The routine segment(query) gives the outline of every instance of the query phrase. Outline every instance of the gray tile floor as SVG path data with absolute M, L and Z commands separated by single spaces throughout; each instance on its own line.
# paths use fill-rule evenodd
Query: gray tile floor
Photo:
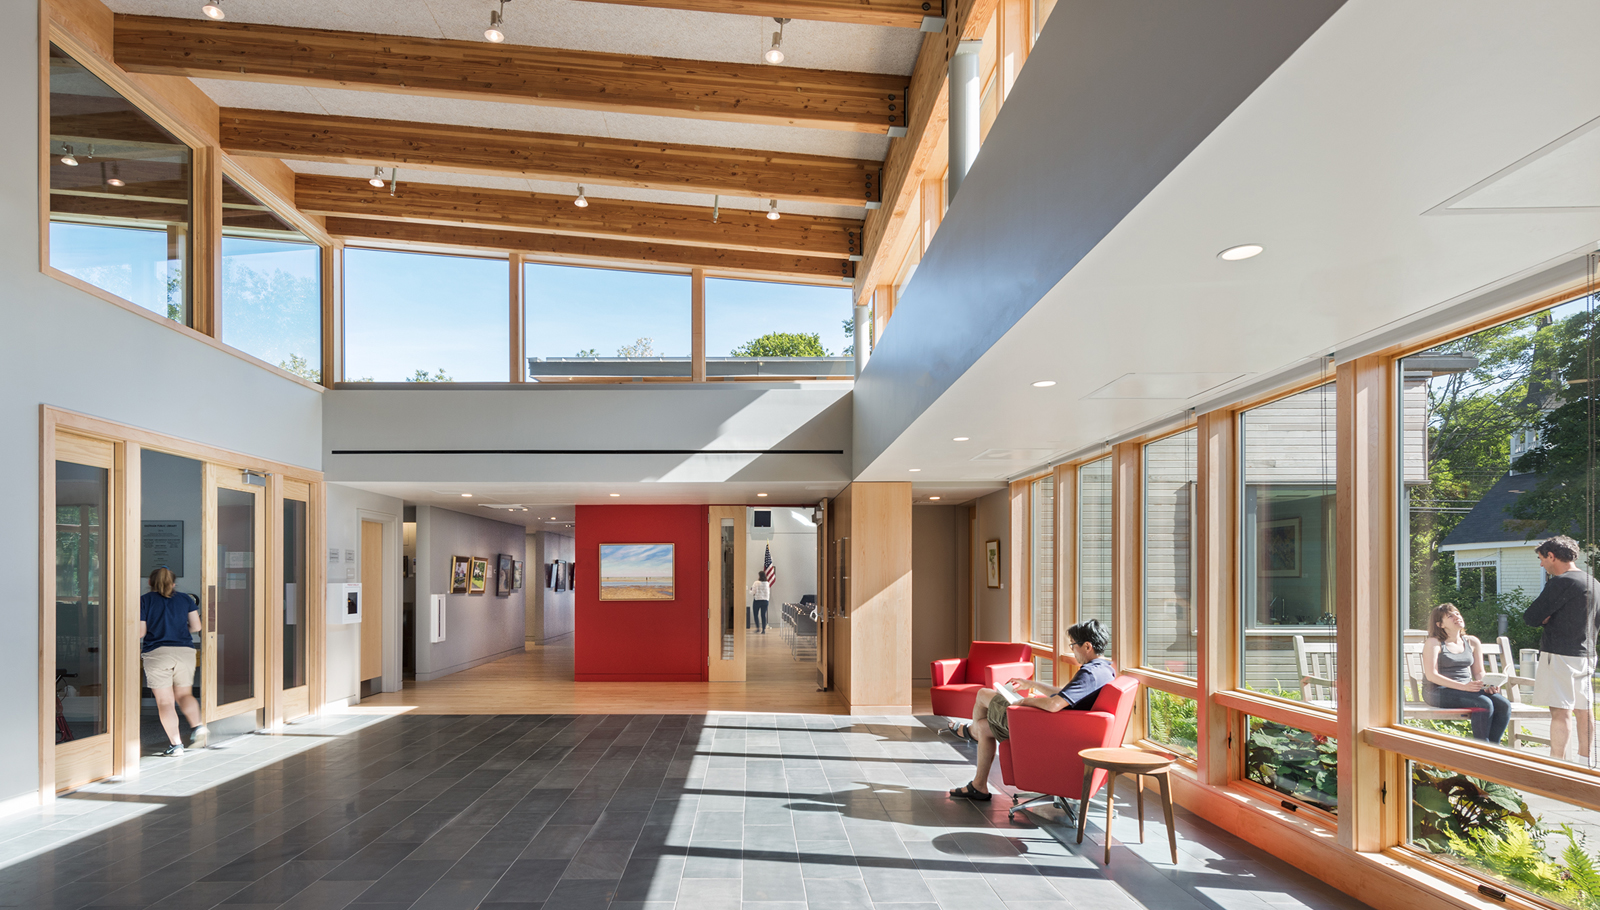
M 1354 910 L 1363 906 L 1190 815 L 1179 818 L 1180 864 L 1170 865 L 1163 825 L 1151 818 L 1146 845 L 1119 843 L 1137 837 L 1131 806 L 1120 806 L 1111 868 L 1101 866 L 1098 826 L 1081 848 L 1063 846 L 1049 829 L 1060 817 L 1007 822 L 1003 798 L 984 805 L 948 799 L 943 791 L 970 778 L 970 752 L 933 732 L 932 719 L 716 714 L 708 716 L 424 716 L 325 718 L 288 736 L 245 737 L 224 749 L 153 763 L 139 781 L 91 787 L 42 810 L 0 822 L 0 906 L 48 908 L 293 908 L 297 910 L 467 908 L 666 910 L 877 908 L 965 910 L 1080 907 L 1167 910 Z

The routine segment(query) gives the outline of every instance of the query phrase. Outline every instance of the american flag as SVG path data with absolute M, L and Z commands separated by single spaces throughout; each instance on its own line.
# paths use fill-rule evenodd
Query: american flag
M 776 572 L 770 550 L 770 544 L 766 548 L 762 573 L 762 577 L 769 586 L 775 584 L 776 578 Z

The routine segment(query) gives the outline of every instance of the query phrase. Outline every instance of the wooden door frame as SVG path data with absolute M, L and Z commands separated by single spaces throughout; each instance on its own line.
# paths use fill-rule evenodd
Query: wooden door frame
M 361 553 L 360 540 L 360 527 L 362 522 L 374 522 L 383 526 L 382 556 L 379 570 L 384 586 L 381 608 L 383 626 L 381 632 L 382 692 L 396 692 L 402 689 L 401 661 L 403 612 L 402 603 L 403 581 L 401 574 L 400 558 L 403 551 L 403 515 L 359 508 L 356 511 L 357 553 Z M 370 593 L 363 590 L 364 603 L 370 603 Z M 358 564 L 358 580 L 362 568 Z
M 308 547 L 312 554 L 319 553 L 325 542 L 326 490 L 321 471 L 243 454 L 47 405 L 40 405 L 40 446 L 38 720 L 39 798 L 42 805 L 56 799 L 54 737 L 55 624 L 54 471 L 57 433 L 63 432 L 111 443 L 119 454 L 120 507 L 107 507 L 124 529 L 107 561 L 122 560 L 115 579 L 108 568 L 107 590 L 119 593 L 121 606 L 108 645 L 116 650 L 107 658 L 121 690 L 107 714 L 121 723 L 120 748 L 114 746 L 113 773 L 129 780 L 138 776 L 141 753 L 137 613 L 133 608 L 143 591 L 143 579 L 129 568 L 139 566 L 141 535 L 132 533 L 142 519 L 142 453 L 146 448 L 229 467 L 246 468 L 306 483 L 311 495 L 308 512 Z M 308 666 L 309 704 L 313 714 L 321 708 L 325 686 L 324 656 L 326 643 L 321 592 L 325 583 L 325 565 L 322 559 L 310 559 L 306 569 L 312 594 L 308 599 Z M 281 611 L 281 591 L 267 596 Z
M 745 588 L 745 568 L 748 506 L 708 506 L 708 544 L 710 550 L 707 571 L 708 589 L 707 593 L 708 647 L 707 681 L 743 681 L 747 680 L 746 629 L 738 620 L 738 612 L 735 606 L 734 633 L 734 659 L 726 662 L 720 658 L 722 647 L 718 607 L 721 589 L 721 520 L 729 519 L 735 520 L 734 549 L 734 587 L 737 598 Z M 718 666 L 727 663 L 733 666 Z
M 311 697 L 312 654 L 320 652 L 319 637 L 324 628 L 320 619 L 325 600 L 321 584 L 313 587 L 312 578 L 313 567 L 321 562 L 318 549 L 313 549 L 311 529 L 316 521 L 312 484 L 273 473 L 269 478 L 270 501 L 269 526 L 274 541 L 281 541 L 286 529 L 283 518 L 285 503 L 290 500 L 306 502 L 305 566 L 304 579 L 305 594 L 301 620 L 305 627 L 306 683 L 293 689 L 284 689 L 282 681 L 283 639 L 277 631 L 267 637 L 267 679 L 264 719 L 267 729 L 277 729 L 289 720 L 315 713 L 316 703 Z M 286 606 L 282 596 L 284 587 L 283 568 L 285 553 L 276 552 L 270 567 L 269 591 L 277 593 L 269 601 L 267 623 L 272 630 L 282 630 Z M 295 710 L 303 700 L 305 710 Z
M 106 613 L 105 639 L 106 659 L 106 729 L 110 750 L 109 776 L 122 775 L 130 759 L 128 750 L 118 745 L 125 740 L 129 720 L 126 709 L 128 669 L 133 666 L 134 690 L 137 694 L 137 655 L 130 661 L 125 652 L 131 646 L 137 648 L 136 614 L 129 620 L 129 590 L 123 579 L 128 552 L 127 516 L 130 512 L 127 445 L 80 432 L 69 434 L 92 445 L 110 447 L 108 464 L 97 465 L 108 469 L 108 495 L 102 528 L 107 529 L 107 559 L 103 570 Z M 88 781 L 75 781 L 62 789 L 57 780 L 59 746 L 55 743 L 56 597 L 55 543 L 57 534 L 55 467 L 59 449 L 55 427 L 42 418 L 40 475 L 39 730 L 40 792 L 42 801 L 52 800 L 57 792 Z M 136 510 L 138 502 L 135 494 L 132 505 Z M 137 765 L 137 752 L 130 758 Z M 138 603 L 135 588 L 132 603 Z
M 267 487 L 256 487 L 226 475 L 237 468 L 208 462 L 203 466 L 204 492 L 202 507 L 204 538 L 202 555 L 204 600 L 201 611 L 204 640 L 201 657 L 203 687 L 202 696 L 202 722 L 207 723 L 255 711 L 257 728 L 264 728 L 267 702 L 265 666 L 268 652 L 267 639 L 276 636 L 277 629 L 269 629 L 268 616 L 274 612 L 273 605 L 281 612 L 281 591 L 270 591 L 271 567 L 262 572 L 262 562 L 275 563 L 269 520 L 270 498 Z M 223 489 L 255 495 L 253 560 L 256 580 L 253 607 L 253 697 L 222 705 L 218 701 L 216 627 L 222 575 L 226 568 L 215 563 L 220 528 L 216 494 Z

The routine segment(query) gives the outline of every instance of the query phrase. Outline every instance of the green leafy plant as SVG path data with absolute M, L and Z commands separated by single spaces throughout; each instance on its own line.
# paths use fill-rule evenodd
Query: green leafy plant
M 450 382 L 455 381 L 443 371 L 442 367 L 436 374 L 429 374 L 425 369 L 419 369 L 414 372 L 413 376 L 406 379 L 407 382 Z
M 1334 738 L 1265 720 L 1251 717 L 1246 749 L 1246 778 L 1330 813 L 1337 811 L 1338 800 L 1337 777 L 1337 744 Z
M 1447 858 L 1543 898 L 1581 910 L 1600 910 L 1600 877 L 1581 837 L 1567 824 L 1552 832 L 1514 816 L 1501 834 L 1482 827 L 1465 837 L 1450 837 Z M 1547 841 L 1554 832 L 1566 838 L 1567 845 L 1556 858 L 1549 855 Z
M 291 353 L 286 361 L 282 361 L 278 364 L 280 368 L 313 382 L 321 382 L 321 371 L 309 365 L 307 358 Z
M 1189 756 L 1195 756 L 1198 736 L 1197 704 L 1195 700 L 1152 688 L 1147 690 L 1149 701 L 1148 735 L 1150 740 L 1167 746 Z
M 731 356 L 740 357 L 817 357 L 830 356 L 829 352 L 822 346 L 819 333 L 794 333 L 772 332 L 750 341 L 736 348 L 731 352 Z
M 599 356 L 596 349 L 592 348 L 589 348 L 578 351 L 575 356 L 578 357 L 594 358 Z
M 1484 831 L 1497 836 L 1505 835 L 1514 818 L 1532 827 L 1537 822 L 1518 793 L 1508 787 L 1453 771 L 1436 769 L 1422 764 L 1412 764 L 1412 843 L 1436 853 L 1445 852 L 1451 838 L 1463 839 Z

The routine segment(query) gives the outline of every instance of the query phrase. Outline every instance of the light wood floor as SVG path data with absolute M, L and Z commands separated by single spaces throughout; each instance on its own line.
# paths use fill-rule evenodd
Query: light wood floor
M 693 682 L 574 682 L 572 640 L 547 646 L 529 645 L 526 652 L 429 682 L 406 682 L 401 692 L 381 694 L 362 700 L 361 707 L 408 707 L 416 714 L 701 714 L 713 711 L 831 714 L 849 713 L 845 703 L 835 692 L 816 692 L 816 663 L 792 659 L 786 638 L 773 629 L 766 635 L 747 635 L 747 682 Z M 929 698 L 926 688 L 914 692 L 914 708 L 919 713 L 930 713 Z

